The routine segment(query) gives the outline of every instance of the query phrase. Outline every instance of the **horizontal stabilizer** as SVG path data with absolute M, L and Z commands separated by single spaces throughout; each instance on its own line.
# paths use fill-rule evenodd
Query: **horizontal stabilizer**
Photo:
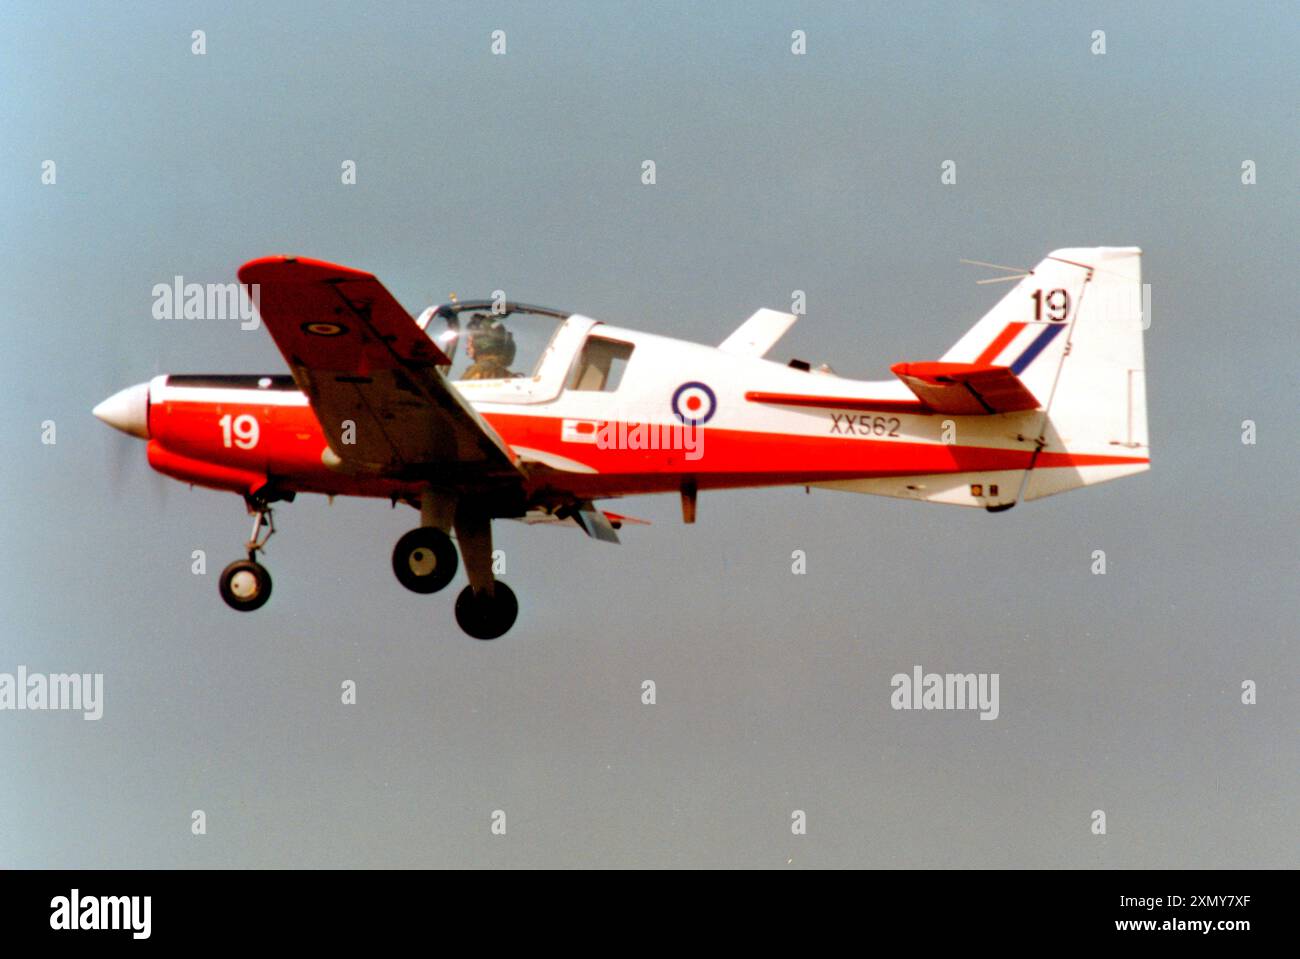
M 967 363 L 937 362 L 897 363 L 890 368 L 932 412 L 958 415 L 983 415 L 1015 412 L 1038 409 L 1040 402 L 1010 368 Z

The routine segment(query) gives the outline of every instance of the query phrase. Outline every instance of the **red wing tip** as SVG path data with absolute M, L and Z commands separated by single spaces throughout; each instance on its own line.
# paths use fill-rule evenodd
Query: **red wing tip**
M 279 254 L 252 259 L 238 268 L 237 275 L 242 282 L 249 283 L 265 278 L 270 270 L 281 277 L 314 281 L 331 278 L 374 279 L 373 274 L 331 262 L 293 255 Z

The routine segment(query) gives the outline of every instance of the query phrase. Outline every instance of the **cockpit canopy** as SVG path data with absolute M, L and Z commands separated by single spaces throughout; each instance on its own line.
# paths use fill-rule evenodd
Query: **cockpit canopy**
M 502 380 L 534 376 L 557 330 L 571 314 L 547 308 L 492 300 L 449 303 L 427 309 L 416 321 L 452 361 L 449 378 L 455 380 Z

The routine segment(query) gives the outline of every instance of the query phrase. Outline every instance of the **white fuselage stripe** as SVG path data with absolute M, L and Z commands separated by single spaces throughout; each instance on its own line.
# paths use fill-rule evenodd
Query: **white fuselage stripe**
M 295 390 L 287 390 L 202 387 L 188 387 L 168 385 L 151 392 L 152 402 L 180 402 L 288 406 L 309 406 L 308 399 L 303 393 Z

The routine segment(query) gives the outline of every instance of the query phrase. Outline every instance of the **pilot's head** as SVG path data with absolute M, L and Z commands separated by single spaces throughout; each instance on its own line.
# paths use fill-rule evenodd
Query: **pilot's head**
M 467 325 L 467 336 L 466 345 L 467 355 L 476 361 L 495 362 L 503 366 L 509 367 L 515 359 L 516 349 L 512 334 L 504 325 L 489 314 L 477 314 L 472 317 Z

